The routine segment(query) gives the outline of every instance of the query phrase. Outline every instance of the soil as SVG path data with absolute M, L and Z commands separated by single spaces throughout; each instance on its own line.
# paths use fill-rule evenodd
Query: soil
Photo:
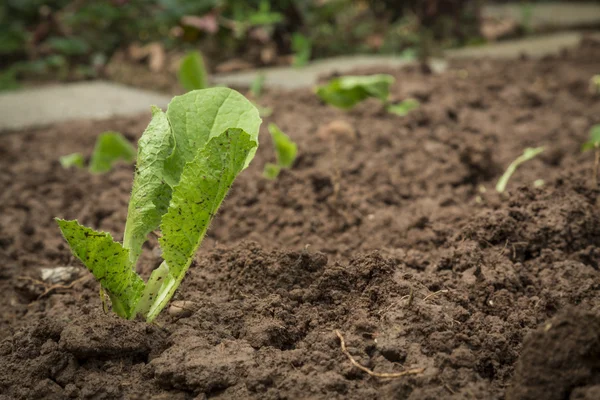
M 593 123 L 600 123 L 600 101 L 588 89 L 589 78 L 600 70 L 600 46 L 591 42 L 560 57 L 506 62 L 474 61 L 453 64 L 444 75 L 425 74 L 417 68 L 387 71 L 397 76 L 392 98 L 416 97 L 422 107 L 403 118 L 386 113 L 377 101 L 367 101 L 346 113 L 321 104 L 311 91 L 269 92 L 260 101 L 275 111 L 265 122 L 275 122 L 300 145 L 298 162 L 273 182 L 261 177 L 263 165 L 275 159 L 267 131 L 261 131 L 262 145 L 251 167 L 236 181 L 171 306 L 153 325 L 120 319 L 102 309 L 96 281 L 70 254 L 52 218 L 77 218 L 84 224 L 122 236 L 134 167 L 123 164 L 104 176 L 60 167 L 58 156 L 79 150 L 89 155 L 97 135 L 106 130 L 119 130 L 135 141 L 148 123 L 149 115 L 109 121 L 82 121 L 3 136 L 0 146 L 0 361 L 0 399 L 206 399 L 596 399 L 600 390 L 600 239 L 599 190 L 592 185 L 593 154 L 579 151 Z M 504 168 L 526 148 L 544 145 L 546 151 L 517 170 L 502 196 L 493 189 Z M 371 376 L 352 365 L 334 331 L 342 333 L 350 356 L 377 374 L 424 368 L 424 372 L 390 380 Z M 78 267 L 75 281 L 55 285 L 42 280 L 40 268 Z M 145 278 L 159 261 L 156 240 L 149 240 L 138 269 Z M 532 185 L 543 178 L 543 187 Z

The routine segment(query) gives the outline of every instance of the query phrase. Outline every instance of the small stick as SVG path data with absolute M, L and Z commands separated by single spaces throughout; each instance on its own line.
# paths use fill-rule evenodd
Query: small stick
M 430 294 L 423 299 L 423 301 L 425 301 L 430 298 L 436 295 L 442 293 L 446 293 L 450 291 L 446 289 L 442 289 Z
M 408 300 L 407 305 L 407 307 L 411 307 L 412 304 L 414 299 L 414 288 L 411 286 Z
M 595 152 L 594 171 L 593 181 L 596 188 L 598 187 L 598 171 L 600 164 L 600 148 L 596 147 Z
M 347 350 L 344 338 L 339 330 L 335 330 L 335 332 L 340 341 L 341 347 L 342 352 L 347 356 L 350 361 L 352 365 L 366 373 L 371 376 L 379 378 L 397 378 L 409 375 L 419 374 L 426 370 L 424 368 L 412 369 L 396 373 L 379 373 L 375 372 L 370 369 L 359 364 Z

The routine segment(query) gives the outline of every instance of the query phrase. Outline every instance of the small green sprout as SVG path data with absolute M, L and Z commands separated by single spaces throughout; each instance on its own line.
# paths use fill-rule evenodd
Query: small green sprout
M 260 72 L 252 82 L 250 86 L 250 93 L 254 99 L 259 99 L 262 94 L 265 80 L 266 76 L 263 72 Z
M 397 115 L 403 117 L 407 115 L 412 111 L 420 107 L 420 103 L 417 99 L 408 98 L 401 102 L 396 104 L 392 104 L 388 105 L 387 110 L 389 112 Z
M 148 322 L 152 322 L 171 299 L 191 264 L 212 220 L 236 177 L 253 160 L 258 144 L 258 133 L 261 120 L 257 110 L 244 96 L 229 88 L 211 88 L 189 92 L 172 100 L 166 113 L 156 107 L 152 108 L 153 118 L 138 142 L 137 163 L 122 244 L 113 240 L 111 234 L 84 227 L 75 220 L 56 219 L 60 229 L 75 256 L 92 272 L 111 302 L 113 311 L 122 318 L 132 319 L 141 314 Z M 136 272 L 136 264 L 149 234 L 160 227 L 161 234 L 159 241 L 164 261 L 151 274 L 146 283 Z
M 345 76 L 332 79 L 327 84 L 320 86 L 316 89 L 316 94 L 326 103 L 342 109 L 349 109 L 365 99 L 372 97 L 379 99 L 385 104 L 388 100 L 390 88 L 394 81 L 394 77 L 387 74 L 378 74 L 367 76 Z
M 123 160 L 127 162 L 132 162 L 135 160 L 136 152 L 135 148 L 124 136 L 117 132 L 110 131 L 101 134 L 98 138 L 93 152 L 91 158 L 89 168 L 90 172 L 95 173 L 102 173 L 110 171 L 114 163 L 120 160 Z
M 594 75 L 590 80 L 590 90 L 591 94 L 596 95 L 600 94 L 600 74 L 596 75 Z
M 99 135 L 96 142 L 91 158 L 89 169 L 90 173 L 104 173 L 110 171 L 116 162 L 122 160 L 127 162 L 131 162 L 135 161 L 136 149 L 123 135 L 117 132 L 109 131 Z M 59 160 L 63 168 L 77 167 L 84 168 L 85 166 L 84 156 L 80 153 L 73 153 L 68 155 L 62 156 Z
M 505 172 L 498 181 L 496 187 L 496 191 L 500 193 L 504 192 L 505 189 L 510 178 L 519 166 L 523 163 L 532 159 L 541 153 L 545 149 L 542 147 L 538 147 L 536 148 L 526 148 L 521 156 L 514 160 L 508 167 Z
M 277 160 L 277 164 L 269 163 L 266 164 L 263 172 L 264 176 L 269 179 L 276 179 L 282 169 L 291 168 L 297 156 L 297 145 L 283 132 L 274 124 L 270 123 L 268 128 L 272 138 L 275 150 Z
M 312 43 L 310 39 L 306 36 L 300 33 L 294 33 L 292 37 L 292 50 L 294 51 L 293 62 L 293 67 L 302 67 L 306 65 L 310 61 L 312 50 Z
M 583 144 L 581 148 L 582 152 L 585 152 L 593 149 L 595 153 L 595 157 L 593 174 L 593 178 L 594 186 L 598 187 L 598 170 L 600 166 L 600 124 L 593 126 L 590 130 L 590 140 Z
M 201 53 L 197 51 L 193 51 L 186 54 L 182 60 L 178 72 L 178 77 L 180 85 L 187 91 L 203 89 L 208 87 L 208 74 Z
M 84 156 L 80 153 L 74 153 L 60 157 L 59 161 L 63 168 L 67 169 L 72 167 L 83 168 L 85 167 L 85 163 Z

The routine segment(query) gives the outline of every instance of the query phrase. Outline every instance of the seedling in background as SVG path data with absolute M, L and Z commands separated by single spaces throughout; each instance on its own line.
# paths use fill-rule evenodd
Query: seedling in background
M 407 115 L 412 111 L 420 107 L 420 102 L 415 99 L 410 98 L 396 104 L 392 104 L 388 105 L 387 110 L 389 112 L 397 115 L 403 117 Z
M 291 46 L 294 53 L 293 62 L 293 67 L 302 67 L 306 65 L 310 61 L 312 50 L 312 43 L 308 37 L 300 33 L 294 33 L 292 37 L 292 41 Z
M 544 147 L 538 147 L 536 148 L 526 148 L 521 156 L 514 160 L 508 167 L 505 172 L 498 181 L 496 187 L 496 191 L 502 193 L 505 189 L 510 178 L 519 166 L 523 163 L 532 159 L 544 151 Z
M 386 104 L 388 99 L 390 88 L 394 81 L 394 77 L 386 74 L 378 74 L 367 76 L 345 76 L 332 79 L 326 84 L 318 87 L 316 90 L 317 95 L 326 103 L 342 109 L 349 109 L 365 99 L 373 97 L 378 99 Z
M 93 173 L 104 173 L 110 171 L 115 163 L 121 160 L 129 163 L 135 161 L 136 152 L 135 148 L 124 136 L 117 132 L 110 131 L 101 134 L 97 140 L 91 158 L 89 167 L 89 171 Z M 73 153 L 60 157 L 60 163 L 64 168 L 77 167 L 84 168 L 84 158 L 82 154 L 78 153 Z
M 166 113 L 156 107 L 152 109 L 153 118 L 138 142 L 137 164 L 122 244 L 114 241 L 109 233 L 99 232 L 81 225 L 75 220 L 69 221 L 56 218 L 57 222 L 74 255 L 92 272 L 111 301 L 113 311 L 123 318 L 132 319 L 141 314 L 148 322 L 153 321 L 170 300 L 181 282 L 213 218 L 237 175 L 246 168 L 254 156 L 258 145 L 258 133 L 261 120 L 255 107 L 239 93 L 227 88 L 211 88 L 187 93 L 172 100 Z M 159 228 L 161 232 L 160 243 L 164 260 L 145 283 L 136 272 L 136 265 L 148 234 Z
M 595 75 L 590 78 L 590 90 L 591 94 L 596 95 L 600 94 L 600 75 Z
M 265 80 L 265 74 L 261 72 L 256 77 L 252 82 L 250 86 L 250 92 L 251 96 L 255 99 L 259 99 L 262 94 Z
M 594 165 L 593 174 L 593 178 L 594 186 L 597 187 L 598 185 L 598 170 L 600 166 L 600 124 L 598 125 L 594 125 L 590 130 L 590 140 L 582 145 L 582 151 L 585 152 L 593 149 L 595 153 Z
M 268 128 L 272 138 L 277 160 L 277 164 L 270 163 L 266 163 L 263 173 L 266 178 L 271 179 L 276 179 L 281 170 L 285 168 L 291 168 L 297 156 L 297 145 L 283 132 L 274 124 L 270 123 Z
M 187 91 L 203 89 L 208 87 L 208 74 L 201 54 L 197 51 L 192 51 L 185 55 L 181 62 L 178 73 L 179 84 Z
M 83 155 L 80 153 L 73 153 L 68 155 L 62 156 L 59 160 L 63 168 L 69 168 L 73 167 L 80 168 L 84 168 L 85 166 L 85 161 Z

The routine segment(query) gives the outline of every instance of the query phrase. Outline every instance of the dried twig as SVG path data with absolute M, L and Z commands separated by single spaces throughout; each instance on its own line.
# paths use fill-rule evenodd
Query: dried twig
M 446 293 L 450 291 L 447 289 L 442 289 L 430 294 L 424 298 L 423 299 L 422 301 L 425 301 L 430 298 L 437 295 L 437 294 Z
M 339 330 L 335 330 L 335 332 L 338 337 L 340 341 L 341 347 L 342 352 L 347 356 L 350 361 L 352 365 L 366 373 L 371 376 L 379 378 L 385 378 L 390 379 L 397 378 L 409 375 L 419 374 L 426 370 L 425 368 L 411 369 L 396 373 L 379 373 L 375 372 L 368 368 L 358 363 L 348 351 L 345 342 L 344 338 Z

